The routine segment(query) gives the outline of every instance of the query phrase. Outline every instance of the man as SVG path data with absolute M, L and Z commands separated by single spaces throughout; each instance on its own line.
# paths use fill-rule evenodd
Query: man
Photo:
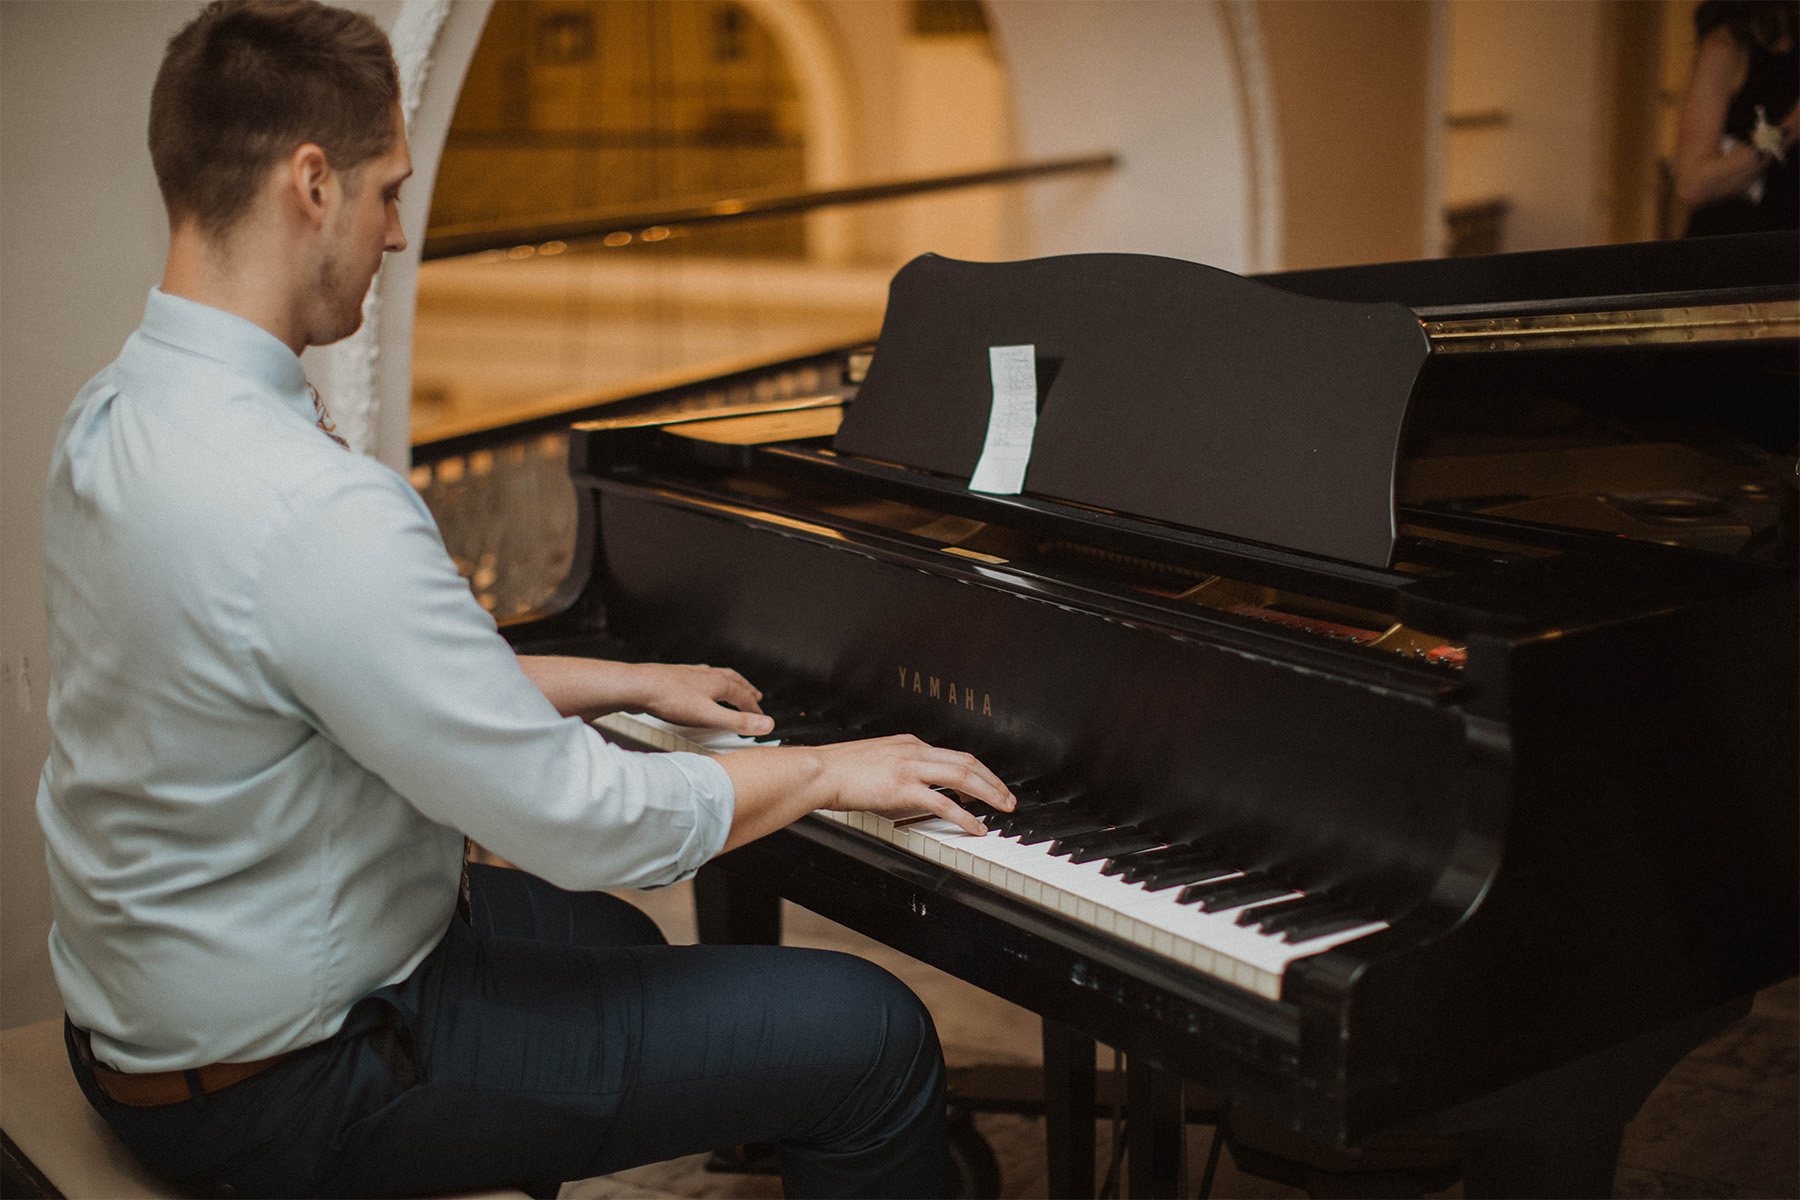
M 669 947 L 639 912 L 595 889 L 662 884 L 815 808 L 927 809 L 981 830 L 939 787 L 1010 808 L 1006 788 L 974 758 L 904 738 L 729 756 L 631 754 L 607 745 L 580 719 L 623 708 L 754 735 L 770 731 L 753 686 L 728 669 L 514 657 L 453 569 L 424 507 L 398 475 L 337 445 L 296 356 L 357 329 L 364 295 L 384 253 L 404 248 L 396 200 L 410 169 L 389 45 L 368 19 L 305 0 L 224 0 L 172 38 L 151 99 L 150 147 L 172 226 L 166 271 L 127 347 L 78 395 L 59 434 L 47 490 L 45 533 L 53 661 L 52 750 L 38 795 L 57 919 L 50 941 L 77 1078 L 93 1105 L 148 1164 L 198 1192 L 241 1195 L 388 1194 L 523 1185 L 551 1195 L 557 1182 L 743 1141 L 779 1143 L 788 1195 L 924 1195 L 946 1188 L 941 1060 L 929 1016 L 897 981 L 857 958 L 781 947 Z M 466 916 L 458 913 L 465 833 L 536 874 L 471 867 Z

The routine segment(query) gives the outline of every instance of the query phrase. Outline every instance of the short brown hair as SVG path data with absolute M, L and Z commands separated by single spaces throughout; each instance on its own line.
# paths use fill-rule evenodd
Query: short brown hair
M 171 224 L 191 218 L 208 236 L 219 237 L 247 210 L 268 167 L 304 143 L 318 144 L 335 170 L 348 171 L 390 149 L 397 133 L 395 111 L 400 84 L 389 41 L 368 16 L 307 0 L 216 0 L 171 39 L 152 91 L 148 147 Z

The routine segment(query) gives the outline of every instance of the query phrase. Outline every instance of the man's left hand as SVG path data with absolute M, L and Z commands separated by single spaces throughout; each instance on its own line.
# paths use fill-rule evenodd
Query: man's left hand
M 773 723 L 759 711 L 760 692 L 735 670 L 699 665 L 624 663 L 574 657 L 521 655 L 518 660 L 525 673 L 563 715 L 592 719 L 614 712 L 645 712 L 675 724 L 723 730 L 745 736 L 760 736 L 771 731 Z
M 762 693 L 734 670 L 703 665 L 632 664 L 643 690 L 640 709 L 673 724 L 719 729 L 745 736 L 759 736 L 771 732 L 774 722 L 762 714 L 758 704 Z

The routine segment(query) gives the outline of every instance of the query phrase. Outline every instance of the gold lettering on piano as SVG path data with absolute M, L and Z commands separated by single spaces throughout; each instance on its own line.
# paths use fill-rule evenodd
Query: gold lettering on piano
M 905 667 L 898 667 L 898 682 L 902 691 L 910 691 L 921 696 L 991 718 L 994 714 L 991 694 L 984 692 L 977 693 L 975 687 L 938 676 L 927 676 L 921 671 Z

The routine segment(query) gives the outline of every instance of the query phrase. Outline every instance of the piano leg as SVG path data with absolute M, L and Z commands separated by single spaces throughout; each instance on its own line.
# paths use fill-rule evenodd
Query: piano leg
M 781 941 L 781 902 L 779 894 L 759 883 L 746 873 L 733 872 L 715 863 L 702 866 L 694 878 L 694 897 L 698 940 L 703 944 L 774 945 Z
M 1127 1057 L 1126 1074 L 1127 1101 L 1126 1120 L 1128 1194 L 1133 1197 L 1174 1197 L 1182 1194 L 1181 1161 L 1185 1136 L 1181 1078 L 1138 1053 Z
M 1043 1056 L 1043 1090 L 1047 1152 L 1047 1195 L 1054 1200 L 1094 1196 L 1095 1150 L 1096 1041 L 1066 1026 L 1046 1018 L 1042 1022 Z

